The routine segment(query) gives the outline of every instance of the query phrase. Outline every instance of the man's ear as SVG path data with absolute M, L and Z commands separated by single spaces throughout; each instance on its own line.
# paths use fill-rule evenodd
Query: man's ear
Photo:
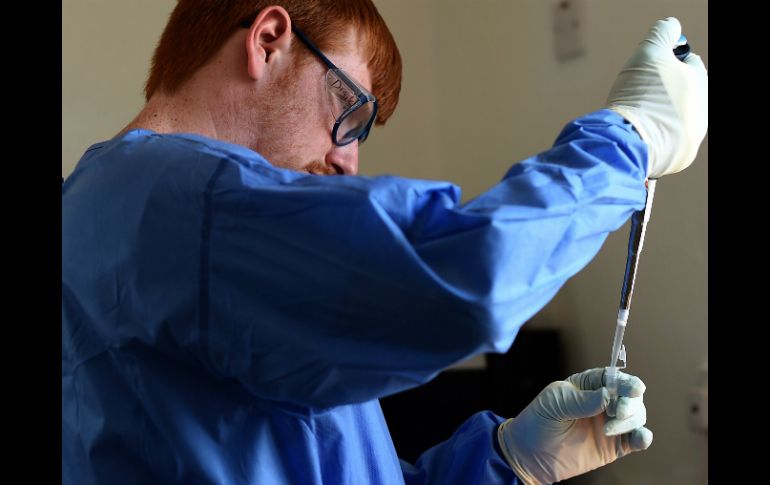
M 289 14 L 282 6 L 269 6 L 260 11 L 257 17 L 253 22 L 246 37 L 247 67 L 249 76 L 255 80 L 260 79 L 264 74 L 269 62 L 275 62 L 285 56 L 287 60 L 291 43 L 291 20 Z

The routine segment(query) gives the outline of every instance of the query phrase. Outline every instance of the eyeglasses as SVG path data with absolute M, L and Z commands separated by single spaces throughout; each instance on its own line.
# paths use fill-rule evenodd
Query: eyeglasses
M 335 123 L 332 130 L 332 142 L 338 146 L 345 146 L 357 140 L 362 143 L 367 139 L 378 110 L 378 102 L 374 96 L 354 80 L 344 71 L 333 64 L 299 29 L 292 25 L 292 30 L 297 36 L 328 68 L 325 78 L 332 114 L 335 119 Z M 245 21 L 240 25 L 247 28 L 251 27 L 251 22 Z
M 377 114 L 378 102 L 374 96 L 331 62 L 299 29 L 292 25 L 292 30 L 306 46 L 320 58 L 329 69 L 326 75 L 326 84 L 329 95 L 332 113 L 335 118 L 335 122 L 332 132 L 332 139 L 335 145 L 343 146 L 358 140 L 362 144 L 366 139 Z

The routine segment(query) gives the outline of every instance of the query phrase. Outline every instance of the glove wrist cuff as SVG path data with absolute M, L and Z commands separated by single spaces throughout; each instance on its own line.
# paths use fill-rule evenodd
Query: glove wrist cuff
M 647 146 L 648 150 L 647 171 L 647 178 L 652 177 L 651 173 L 654 165 L 653 155 L 653 145 L 651 137 L 644 125 L 637 115 L 633 107 L 614 105 L 609 105 L 606 109 L 613 111 L 621 116 L 633 126 L 633 127 Z
M 497 438 L 499 446 L 504 458 L 514 472 L 524 485 L 546 485 L 546 484 L 537 480 L 519 464 L 513 452 L 506 443 L 504 428 L 513 422 L 514 418 L 509 418 L 498 426 L 497 434 Z

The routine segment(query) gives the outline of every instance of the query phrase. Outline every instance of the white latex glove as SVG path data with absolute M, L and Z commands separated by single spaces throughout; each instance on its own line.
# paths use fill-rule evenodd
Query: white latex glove
M 550 383 L 516 418 L 505 420 L 498 428 L 498 440 L 504 456 L 516 475 L 527 485 L 537 485 L 548 484 L 579 475 L 612 462 L 628 453 L 646 449 L 652 443 L 652 432 L 643 426 L 646 421 L 646 411 L 642 399 L 646 385 L 637 377 L 619 371 L 617 415 L 611 419 L 604 412 L 610 400 L 609 393 L 603 385 L 604 368 L 596 368 L 572 375 L 567 380 Z
M 676 18 L 670 17 L 656 22 L 630 59 L 624 66 L 611 89 L 607 101 L 607 108 L 617 112 L 633 125 L 649 147 L 648 178 L 654 178 L 681 171 L 691 164 L 706 133 L 708 124 L 708 79 L 705 67 L 700 57 L 692 53 L 682 62 L 675 57 L 673 50 L 681 34 L 681 24 Z

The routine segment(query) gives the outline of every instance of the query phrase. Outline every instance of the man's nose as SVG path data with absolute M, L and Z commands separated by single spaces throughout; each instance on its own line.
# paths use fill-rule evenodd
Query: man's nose
M 357 140 L 344 146 L 333 145 L 325 157 L 325 162 L 334 168 L 338 174 L 353 175 L 357 175 L 358 171 L 358 163 L 359 141 Z

